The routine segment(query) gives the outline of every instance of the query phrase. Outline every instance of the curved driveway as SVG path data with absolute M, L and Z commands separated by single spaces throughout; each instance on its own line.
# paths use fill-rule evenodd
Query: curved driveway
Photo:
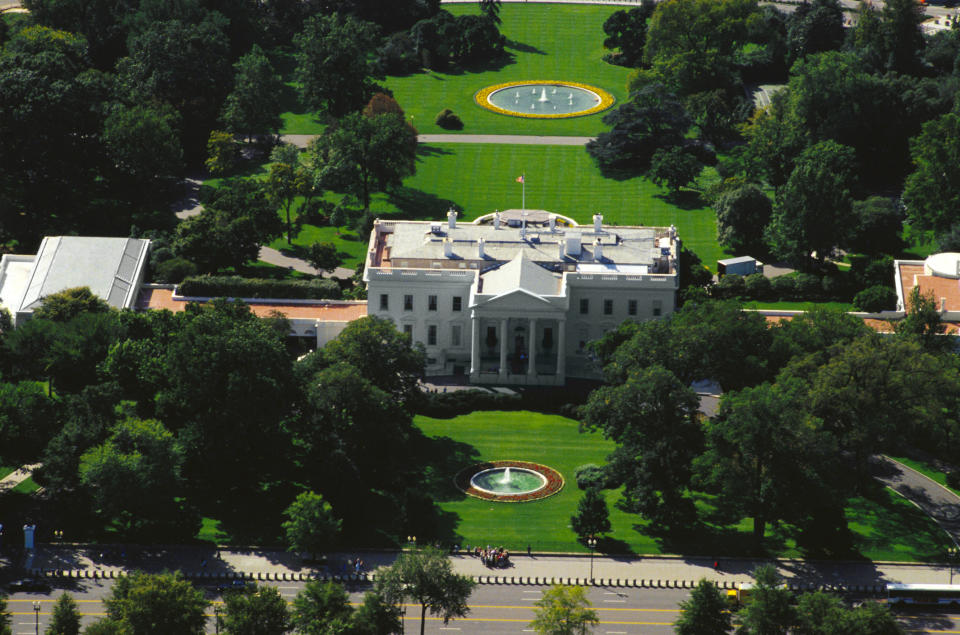
M 950 536 L 955 545 L 960 545 L 960 497 L 942 485 L 917 471 L 887 456 L 878 456 L 874 458 L 873 473 L 874 477 L 913 503 L 937 522 L 940 527 Z
M 482 134 L 478 135 L 462 134 L 423 134 L 418 136 L 418 143 L 478 143 L 532 145 L 584 145 L 594 138 L 581 136 L 545 136 L 523 135 L 496 135 Z M 282 135 L 280 140 L 304 149 L 316 135 Z

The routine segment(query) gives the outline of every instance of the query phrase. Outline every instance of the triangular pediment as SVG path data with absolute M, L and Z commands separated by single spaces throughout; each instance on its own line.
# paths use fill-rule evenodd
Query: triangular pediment
M 554 306 L 550 301 L 542 297 L 522 289 L 515 289 L 499 295 L 479 301 L 475 306 L 487 309 L 508 310 L 522 311 L 527 310 L 542 311 L 548 308 L 553 308 Z

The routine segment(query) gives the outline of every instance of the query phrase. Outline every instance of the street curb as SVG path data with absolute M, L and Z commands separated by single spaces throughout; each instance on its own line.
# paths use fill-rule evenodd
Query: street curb
M 476 584 L 488 585 L 531 586 L 572 585 L 614 588 L 675 589 L 694 589 L 699 582 L 695 580 L 608 578 L 596 578 L 529 576 L 502 576 L 485 575 L 471 577 Z M 207 572 L 180 572 L 185 579 L 214 582 L 234 580 L 269 581 L 313 581 L 347 583 L 357 583 L 372 582 L 376 580 L 376 573 L 337 575 L 319 573 L 249 572 L 212 573 Z M 115 579 L 129 575 L 128 571 L 115 569 L 106 570 L 88 569 L 71 570 L 49 569 L 32 569 L 31 574 L 38 577 L 61 579 Z M 805 584 L 788 582 L 788 588 L 797 591 L 826 591 L 840 594 L 850 593 L 881 595 L 885 593 L 884 585 L 851 585 Z M 737 589 L 736 581 L 715 581 L 719 590 Z

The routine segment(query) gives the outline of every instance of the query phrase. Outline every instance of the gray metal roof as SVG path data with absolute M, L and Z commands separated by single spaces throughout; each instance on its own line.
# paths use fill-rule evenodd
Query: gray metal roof
M 128 307 L 135 293 L 134 286 L 145 263 L 149 241 L 130 238 L 60 236 L 43 238 L 27 288 L 20 306 L 20 311 L 37 309 L 45 296 L 70 288 L 87 286 L 96 295 L 115 308 Z
M 528 259 L 524 250 L 520 250 L 512 260 L 493 270 L 482 274 L 482 294 L 487 295 L 498 295 L 518 289 L 524 290 L 539 296 L 559 295 L 562 277 L 559 273 L 553 273 Z

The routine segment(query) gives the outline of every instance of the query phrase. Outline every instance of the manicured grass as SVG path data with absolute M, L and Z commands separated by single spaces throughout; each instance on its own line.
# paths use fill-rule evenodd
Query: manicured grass
M 460 463 L 443 465 L 450 474 L 436 474 L 436 482 L 448 485 L 432 493 L 448 518 L 452 519 L 452 534 L 448 538 L 463 545 L 494 544 L 516 551 L 531 546 L 535 551 L 586 552 L 568 525 L 582 495 L 574 480 L 574 468 L 585 463 L 603 464 L 614 445 L 597 433 L 580 434 L 577 422 L 560 416 L 529 412 L 482 411 L 449 419 L 416 418 L 415 423 L 424 433 L 451 451 L 437 459 L 443 461 L 456 454 Z M 846 508 L 851 548 L 833 551 L 835 557 L 893 560 L 940 560 L 950 540 L 929 517 L 888 489 L 849 500 Z M 619 491 L 605 491 L 613 529 L 604 545 L 607 551 L 643 554 L 678 553 L 689 555 L 735 555 L 752 553 L 752 519 L 744 518 L 732 525 L 714 523 L 719 510 L 714 496 L 697 492 L 693 494 L 701 522 L 688 535 L 661 534 L 643 518 L 616 509 Z M 525 503 L 493 503 L 469 497 L 450 489 L 449 483 L 456 471 L 474 462 L 500 459 L 525 460 L 549 465 L 562 473 L 567 483 L 559 494 L 541 501 Z M 764 547 L 769 555 L 784 557 L 805 556 L 796 541 L 796 529 L 786 524 L 768 527 Z
M 196 536 L 197 540 L 204 542 L 210 542 L 216 544 L 229 544 L 232 540 L 230 535 L 222 529 L 222 525 L 221 521 L 207 517 L 201 517 L 201 527 Z
M 514 179 L 523 172 L 526 179 L 526 208 L 544 209 L 571 217 L 579 223 L 590 224 L 594 213 L 603 213 L 605 223 L 623 225 L 676 226 L 685 246 L 694 251 L 711 271 L 716 271 L 716 261 L 728 255 L 716 241 L 716 216 L 694 190 L 684 190 L 677 199 L 643 177 L 621 180 L 604 178 L 584 147 L 441 143 L 420 145 L 416 172 L 395 193 L 374 195 L 370 208 L 380 216 L 407 219 L 446 219 L 446 212 L 452 205 L 461 211 L 461 220 L 470 220 L 498 209 L 520 208 L 523 203 L 521 187 Z M 338 237 L 334 228 L 305 224 L 294 240 L 294 254 L 316 241 L 333 241 L 344 255 L 346 267 L 356 267 L 364 258 L 367 240 L 355 232 L 343 229 Z M 700 178 L 702 184 L 717 177 L 713 168 L 706 168 Z M 290 250 L 284 237 L 270 244 L 276 249 Z M 224 181 L 212 179 L 204 183 L 217 188 Z M 325 198 L 336 201 L 340 196 L 329 193 Z M 249 171 L 262 175 L 266 169 Z M 300 205 L 301 199 L 294 204 L 294 211 Z
M 270 247 L 284 252 L 293 257 L 307 258 L 307 247 L 316 242 L 331 242 L 335 244 L 343 261 L 342 266 L 351 269 L 356 269 L 364 260 L 368 240 L 367 236 L 360 237 L 355 231 L 344 228 L 337 229 L 329 226 L 316 226 L 304 223 L 300 232 L 293 238 L 293 247 L 287 243 L 285 235 L 271 243 Z
M 925 561 L 942 561 L 949 547 L 953 546 L 949 536 L 929 517 L 911 503 L 886 487 L 881 494 L 873 499 L 857 498 L 849 500 L 846 510 L 850 530 L 854 535 L 854 547 L 864 556 L 872 560 Z
M 501 31 L 509 41 L 507 48 L 514 60 L 499 68 L 469 70 L 453 74 L 430 72 L 401 77 L 391 77 L 385 82 L 420 133 L 434 133 L 552 135 L 579 135 L 594 136 L 607 128 L 602 121 L 603 113 L 582 117 L 551 120 L 531 119 L 496 114 L 479 107 L 474 100 L 475 93 L 484 87 L 512 81 L 549 80 L 580 82 L 601 88 L 612 94 L 618 104 L 627 98 L 626 85 L 630 69 L 603 62 L 603 22 L 615 11 L 623 7 L 555 4 L 507 4 L 503 5 L 500 14 L 503 21 Z M 465 124 L 461 131 L 449 131 L 439 128 L 434 122 L 436 115 L 444 108 L 451 108 Z M 443 6 L 454 14 L 478 13 L 476 3 Z
M 25 494 L 32 494 L 41 488 L 30 476 L 28 478 L 18 484 L 10 491 L 14 493 Z
M 852 304 L 841 302 L 821 302 L 799 301 L 786 301 L 766 302 L 748 301 L 743 304 L 744 309 L 761 310 L 779 310 L 802 311 L 809 311 L 815 308 L 838 309 L 844 311 L 852 311 L 856 310 Z
M 960 491 L 950 488 L 947 484 L 946 473 L 939 470 L 922 461 L 917 460 L 905 457 L 889 457 L 917 471 L 940 484 L 960 497 Z
M 16 471 L 17 467 L 4 466 L 0 466 L 0 479 L 4 478 L 15 471 Z
M 463 134 L 594 135 L 606 129 L 601 120 L 604 113 L 583 117 L 554 120 L 534 120 L 495 114 L 476 105 L 473 94 L 489 85 L 513 81 L 550 80 L 581 82 L 604 89 L 620 102 L 627 98 L 626 83 L 631 69 L 608 64 L 602 60 L 604 54 L 602 25 L 611 13 L 623 7 L 556 4 L 503 4 L 500 14 L 502 20 L 501 31 L 508 40 L 507 49 L 511 57 L 504 63 L 480 69 L 456 69 L 451 72 L 424 72 L 402 77 L 388 77 L 385 83 L 420 133 L 448 133 L 434 124 L 435 116 L 444 108 L 451 108 L 464 122 Z M 318 134 L 322 126 L 296 100 L 284 99 L 289 111 L 283 114 L 283 134 Z M 476 3 L 445 5 L 445 9 L 456 15 L 478 13 Z M 287 91 L 293 91 L 294 83 L 288 83 Z

